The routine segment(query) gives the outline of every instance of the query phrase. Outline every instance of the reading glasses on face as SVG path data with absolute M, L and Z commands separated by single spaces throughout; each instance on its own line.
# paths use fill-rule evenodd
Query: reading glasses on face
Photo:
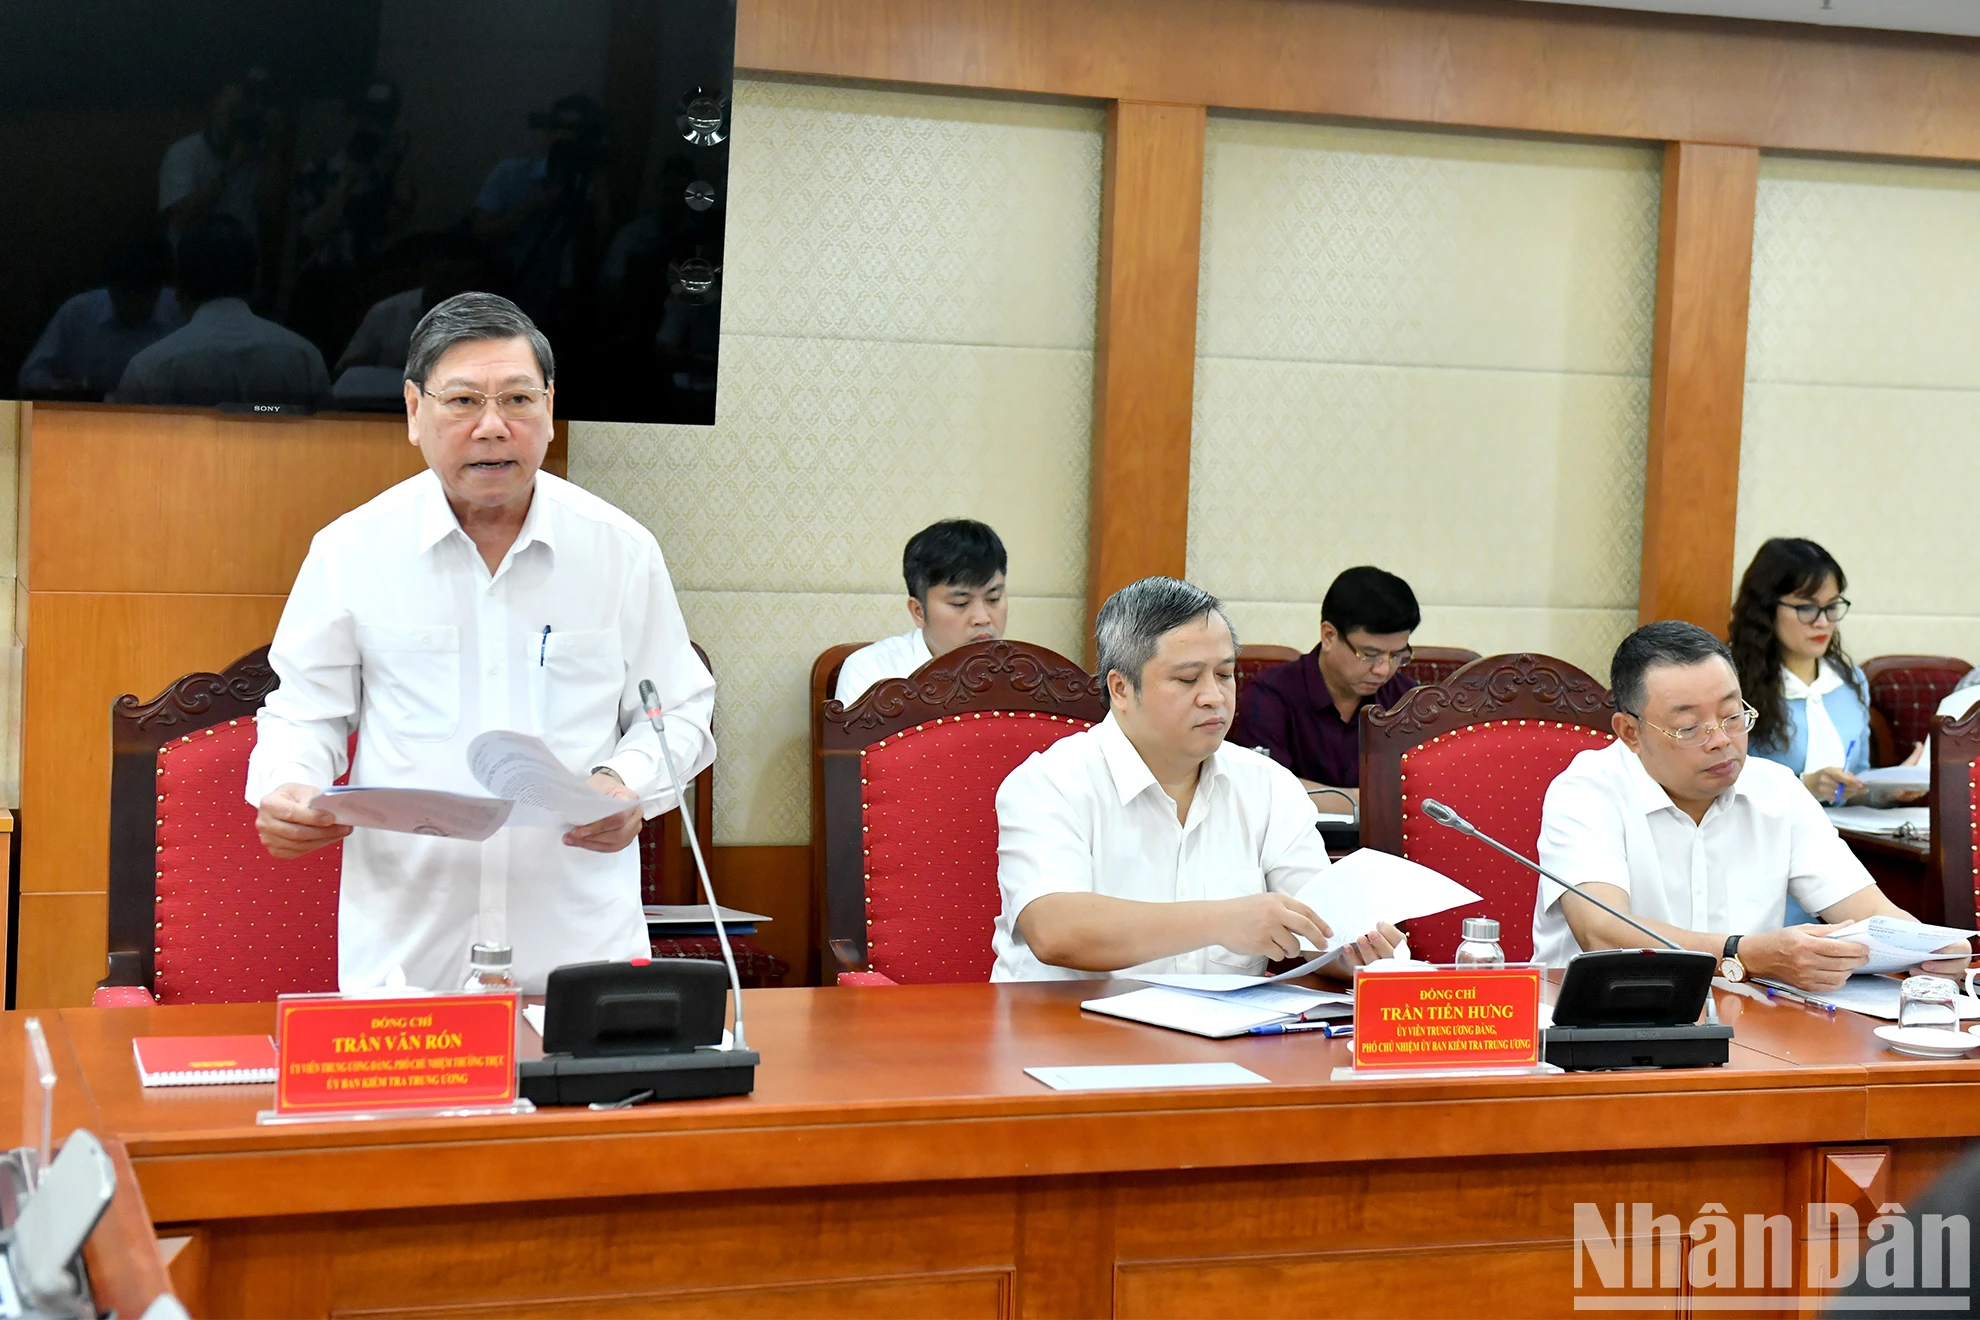
M 1802 604 L 1783 600 L 1777 603 L 1782 607 L 1793 610 L 1797 619 L 1804 625 L 1813 625 L 1819 616 L 1831 622 L 1839 622 L 1848 612 L 1851 602 L 1846 598 L 1840 597 L 1826 605 Z
M 1353 654 L 1364 664 L 1372 668 L 1387 659 L 1397 669 L 1407 666 L 1413 657 L 1413 650 L 1409 646 L 1396 651 L 1384 651 L 1377 648 L 1355 648 Z
M 471 387 L 455 386 L 436 392 L 422 387 L 421 393 L 435 400 L 441 412 L 449 421 L 464 422 L 478 418 L 492 402 L 504 420 L 515 422 L 535 420 L 542 416 L 549 393 L 548 388 L 528 386 L 510 386 L 491 396 Z
M 1652 723 L 1636 712 L 1624 712 L 1681 745 L 1692 745 L 1708 737 L 1715 731 L 1723 731 L 1729 738 L 1747 734 L 1757 722 L 1758 712 L 1748 704 L 1742 710 L 1718 722 L 1688 726 L 1673 730 Z

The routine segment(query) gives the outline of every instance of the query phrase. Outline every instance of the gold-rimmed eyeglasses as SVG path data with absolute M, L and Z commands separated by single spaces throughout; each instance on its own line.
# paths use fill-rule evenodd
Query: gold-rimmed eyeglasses
M 504 419 L 515 423 L 541 419 L 545 411 L 550 390 L 542 387 L 516 385 L 505 387 L 492 396 L 467 386 L 447 386 L 438 391 L 421 388 L 421 393 L 435 400 L 443 417 L 452 422 L 465 422 L 479 418 L 491 402 Z
M 1353 648 L 1353 654 L 1363 665 L 1372 668 L 1386 660 L 1396 669 L 1401 669 L 1409 664 L 1413 656 L 1413 649 L 1407 646 L 1395 651 L 1385 651 L 1375 647 Z
M 1833 623 L 1841 620 L 1847 613 L 1850 607 L 1850 601 L 1842 596 L 1825 605 L 1804 604 L 1782 600 L 1778 602 L 1781 607 L 1791 609 L 1802 625 L 1813 625 L 1820 616 Z
M 1670 729 L 1654 724 L 1635 712 L 1624 712 L 1681 745 L 1693 745 L 1707 738 L 1715 731 L 1722 731 L 1729 737 L 1737 737 L 1750 732 L 1757 722 L 1759 712 L 1749 705 L 1744 705 L 1740 711 L 1719 721 Z

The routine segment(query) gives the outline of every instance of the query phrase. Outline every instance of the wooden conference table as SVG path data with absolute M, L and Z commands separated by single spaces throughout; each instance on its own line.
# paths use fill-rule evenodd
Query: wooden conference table
M 1315 1035 L 1214 1041 L 1079 1013 L 1090 984 L 747 991 L 750 1042 L 764 1055 L 754 1096 L 611 1111 L 549 1110 L 518 1118 L 255 1127 L 272 1086 L 141 1089 L 131 1060 L 134 1035 L 267 1032 L 269 1005 L 89 1010 L 45 1014 L 62 1075 L 60 1118 L 124 1140 L 160 1236 L 192 1235 L 174 1271 L 194 1315 L 480 1317 L 551 1314 L 768 1316 L 1427 1315 L 1516 1316 L 1573 1312 L 1573 1206 L 1646 1202 L 1689 1227 L 1704 1207 L 1793 1217 L 1799 1239 L 1805 1202 L 1910 1203 L 1980 1130 L 1980 1062 L 1930 1063 L 1884 1051 L 1867 1019 L 1720 993 L 1721 1012 L 1737 1033 L 1724 1069 L 1459 1080 L 1331 1080 L 1350 1047 Z M 1025 1066 L 1235 1059 L 1271 1084 L 1200 1090 L 1058 1093 L 1025 1076 Z M 0 1023 L 0 1061 L 19 1059 L 20 1013 Z M 0 1123 L 18 1081 L 0 1078 Z

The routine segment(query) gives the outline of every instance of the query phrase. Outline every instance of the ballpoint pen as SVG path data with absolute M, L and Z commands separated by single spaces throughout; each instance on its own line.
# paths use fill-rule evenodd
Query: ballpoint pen
M 1318 1032 L 1329 1038 L 1336 1038 L 1351 1035 L 1353 1031 L 1352 1024 L 1319 1023 L 1313 1022 L 1293 1022 L 1268 1024 L 1247 1029 L 1250 1035 L 1274 1035 Z
M 1797 992 L 1780 987 L 1761 986 L 1769 999 L 1782 999 L 1813 1008 L 1820 1008 L 1833 1015 L 1837 1010 L 1833 1004 L 1822 1003 Z
M 1853 755 L 1857 742 L 1853 738 L 1847 746 L 1842 769 L 1846 775 L 1848 764 Z M 1844 802 L 1844 785 L 1839 782 L 1835 789 L 1833 805 L 1840 807 Z

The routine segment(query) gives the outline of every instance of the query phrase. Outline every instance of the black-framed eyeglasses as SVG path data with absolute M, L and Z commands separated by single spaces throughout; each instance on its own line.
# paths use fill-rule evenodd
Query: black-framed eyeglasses
M 1747 734 L 1757 724 L 1758 712 L 1751 705 L 1743 705 L 1742 710 L 1717 722 L 1686 726 L 1676 729 L 1668 729 L 1649 721 L 1636 712 L 1623 712 L 1681 745 L 1694 745 L 1707 738 L 1715 731 L 1723 731 L 1729 738 Z
M 1801 604 L 1784 600 L 1778 602 L 1779 606 L 1793 610 L 1797 619 L 1804 625 L 1813 625 L 1820 616 L 1831 622 L 1839 622 L 1848 612 L 1851 603 L 1846 597 L 1839 597 L 1826 605 Z

